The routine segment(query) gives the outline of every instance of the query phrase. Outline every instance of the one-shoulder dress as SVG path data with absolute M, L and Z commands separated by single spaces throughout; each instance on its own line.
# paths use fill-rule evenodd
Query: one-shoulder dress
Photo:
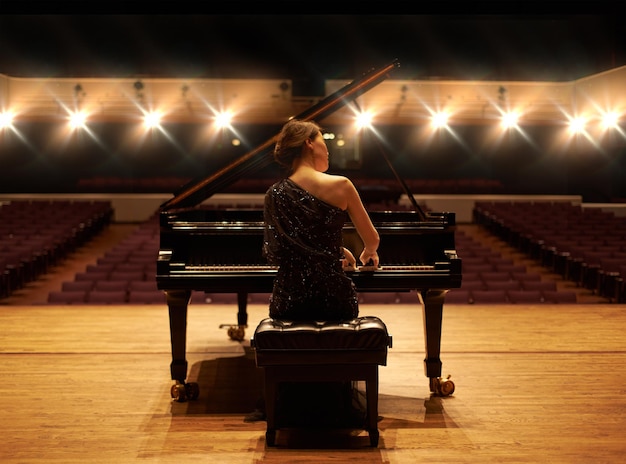
M 347 212 L 317 198 L 287 177 L 272 185 L 265 194 L 264 209 L 264 231 L 263 254 L 270 264 L 278 266 L 270 300 L 269 317 L 288 320 L 349 320 L 358 316 L 358 301 L 354 284 L 342 267 L 342 229 L 348 217 Z

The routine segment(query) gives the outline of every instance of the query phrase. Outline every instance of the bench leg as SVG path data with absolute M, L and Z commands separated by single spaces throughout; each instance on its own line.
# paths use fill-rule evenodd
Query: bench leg
M 267 423 L 266 430 L 266 442 L 268 446 L 275 446 L 276 430 L 276 395 L 277 383 L 273 377 L 271 368 L 264 368 L 265 380 L 264 379 L 265 390 L 265 397 L 266 419 Z
M 367 424 L 371 447 L 377 447 L 379 442 L 378 419 L 378 366 L 374 365 L 371 372 L 366 381 L 367 413 Z

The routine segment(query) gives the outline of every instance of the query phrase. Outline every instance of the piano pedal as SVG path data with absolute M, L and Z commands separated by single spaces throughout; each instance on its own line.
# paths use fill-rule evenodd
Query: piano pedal
M 170 392 L 173 399 L 177 402 L 184 402 L 189 399 L 190 400 L 196 400 L 199 395 L 199 386 L 197 382 L 181 383 L 177 381 L 171 388 Z
M 243 341 L 245 334 L 245 329 L 248 325 L 228 324 L 220 324 L 219 328 L 228 328 L 227 333 L 230 339 L 236 341 Z
M 455 385 L 453 381 L 449 380 L 452 375 L 448 375 L 446 379 L 438 378 L 430 378 L 430 391 L 436 395 L 444 397 L 452 394 L 455 389 Z

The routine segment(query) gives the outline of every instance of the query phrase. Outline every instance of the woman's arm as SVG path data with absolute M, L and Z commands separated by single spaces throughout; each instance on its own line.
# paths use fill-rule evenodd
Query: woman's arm
M 370 262 L 377 268 L 379 265 L 379 257 L 377 252 L 380 241 L 380 237 L 367 212 L 353 183 L 347 179 L 345 194 L 347 201 L 347 211 L 349 216 L 364 244 L 364 248 L 359 258 L 362 264 L 366 265 Z

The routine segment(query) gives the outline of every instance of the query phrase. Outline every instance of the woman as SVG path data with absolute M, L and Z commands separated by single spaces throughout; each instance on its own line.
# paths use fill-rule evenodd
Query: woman
M 291 120 L 282 127 L 275 146 L 274 159 L 289 170 L 289 175 L 269 188 L 266 194 L 264 211 L 265 229 L 263 252 L 270 264 L 279 265 L 270 302 L 270 317 L 288 320 L 348 320 L 358 316 L 357 296 L 353 282 L 345 273 L 343 267 L 356 265 L 355 256 L 342 245 L 342 228 L 348 217 L 354 225 L 365 246 L 359 257 L 361 263 L 378 266 L 379 234 L 372 223 L 353 183 L 347 177 L 325 173 L 329 167 L 329 153 L 320 128 L 315 122 Z

